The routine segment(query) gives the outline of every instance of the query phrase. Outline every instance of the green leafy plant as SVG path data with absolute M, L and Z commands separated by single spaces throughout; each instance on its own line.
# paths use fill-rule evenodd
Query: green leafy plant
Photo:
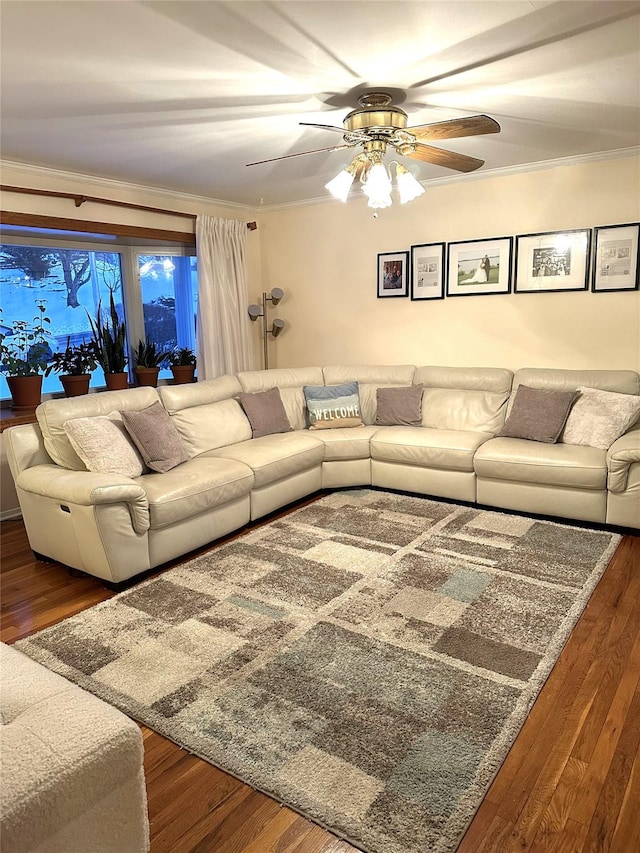
M 135 366 L 149 368 L 158 367 L 171 355 L 170 351 L 162 350 L 154 343 L 156 342 L 139 340 L 137 345 L 133 352 L 133 357 Z
M 0 334 L 0 372 L 10 376 L 33 376 L 44 373 L 52 354 L 50 343 L 52 337 L 47 326 L 51 322 L 46 313 L 46 300 L 41 299 L 34 302 L 39 313 L 34 317 L 31 325 L 25 320 L 15 320 L 11 326 L 11 334 Z
M 190 348 L 186 347 L 182 348 L 177 348 L 170 352 L 168 357 L 169 363 L 173 366 L 179 366 L 196 365 L 196 355 Z
M 126 369 L 128 359 L 126 345 L 126 323 L 119 318 L 115 304 L 112 290 L 110 291 L 110 300 L 109 315 L 104 319 L 101 302 L 99 303 L 95 320 L 88 314 L 92 335 L 92 339 L 95 345 L 98 360 L 105 374 L 114 373 L 123 373 Z
M 48 366 L 45 371 L 46 376 L 53 372 L 65 375 L 84 375 L 89 374 L 98 367 L 100 360 L 94 339 L 72 346 L 68 336 L 66 350 L 53 353 Z

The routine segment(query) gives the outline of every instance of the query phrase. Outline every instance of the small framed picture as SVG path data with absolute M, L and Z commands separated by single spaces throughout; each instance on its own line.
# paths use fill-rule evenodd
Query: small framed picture
M 377 297 L 404 297 L 408 295 L 409 251 L 378 254 Z
M 411 300 L 444 299 L 444 277 L 445 243 L 439 243 L 415 245 L 411 246 Z
M 516 262 L 515 293 L 587 290 L 591 233 L 591 229 L 576 229 L 564 231 L 516 236 Z
M 447 280 L 447 296 L 456 296 L 506 294 L 511 292 L 511 264 L 513 237 L 502 237 L 468 241 L 448 243 Z
M 640 223 L 630 223 L 622 225 L 602 226 L 594 228 L 594 256 L 592 286 L 592 292 L 605 292 L 638 290 L 640 283 L 639 269 L 640 255 L 640 245 L 639 241 Z

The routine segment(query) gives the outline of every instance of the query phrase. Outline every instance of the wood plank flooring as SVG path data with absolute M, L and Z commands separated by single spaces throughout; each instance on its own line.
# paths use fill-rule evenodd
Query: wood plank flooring
M 461 853 L 639 853 L 640 842 L 640 538 L 627 536 L 623 539 L 495 780 L 457 850 Z M 151 853 L 358 853 L 352 846 L 141 725 L 145 747 L 145 766 L 152 838 Z M 0 639 L 9 644 L 114 595 L 95 578 L 71 576 L 63 566 L 36 561 L 30 550 L 21 520 L 1 524 L 0 545 L 2 550 Z

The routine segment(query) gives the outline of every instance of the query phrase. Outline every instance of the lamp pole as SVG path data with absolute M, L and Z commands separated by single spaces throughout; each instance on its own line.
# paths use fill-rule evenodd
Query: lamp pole
M 266 292 L 263 292 L 262 297 L 262 311 L 263 333 L 263 345 L 264 369 L 268 370 L 268 341 L 267 318 L 267 302 L 268 298 Z
M 268 335 L 271 334 L 274 338 L 278 336 L 284 327 L 284 321 L 277 318 L 273 321 L 271 328 L 267 328 L 267 302 L 271 302 L 273 306 L 277 305 L 284 296 L 284 291 L 276 287 L 271 290 L 270 294 L 262 292 L 262 305 L 255 304 L 249 305 L 248 312 L 251 321 L 256 321 L 260 316 L 262 319 L 263 356 L 264 364 L 264 370 L 268 369 Z

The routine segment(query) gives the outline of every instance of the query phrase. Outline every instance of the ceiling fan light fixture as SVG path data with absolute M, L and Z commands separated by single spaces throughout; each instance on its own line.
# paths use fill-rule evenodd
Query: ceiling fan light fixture
M 352 184 L 358 169 L 358 164 L 361 158 L 359 156 L 354 158 L 348 167 L 342 170 L 331 180 L 325 186 L 338 201 L 346 202 Z
M 391 197 L 392 184 L 387 170 L 382 162 L 376 162 L 370 168 L 367 173 L 366 180 L 363 185 L 363 191 L 368 197 L 368 206 L 372 208 L 383 208 L 391 206 L 392 202 Z
M 401 205 L 413 200 L 421 195 L 425 192 L 424 188 L 412 174 L 403 165 L 398 163 L 396 166 L 396 176 Z

